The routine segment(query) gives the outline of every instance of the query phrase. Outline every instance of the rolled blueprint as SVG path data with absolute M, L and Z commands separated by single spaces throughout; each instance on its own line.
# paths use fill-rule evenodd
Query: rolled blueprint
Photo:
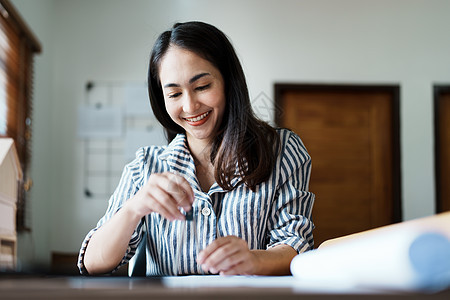
M 330 286 L 369 288 L 393 290 L 437 290 L 450 287 L 450 239 L 440 231 L 426 230 L 418 230 L 414 228 L 401 227 L 397 230 L 383 230 L 333 245 L 297 255 L 291 262 L 291 272 L 304 286 L 310 284 L 316 286 L 321 285 L 325 287 Z

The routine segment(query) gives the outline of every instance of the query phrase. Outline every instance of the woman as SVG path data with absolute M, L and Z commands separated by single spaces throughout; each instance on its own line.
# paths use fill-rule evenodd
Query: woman
M 146 243 L 147 275 L 216 274 L 243 274 L 276 275 L 289 274 L 290 262 L 294 256 L 313 247 L 311 213 L 314 197 L 308 190 L 311 161 L 299 137 L 286 129 L 275 129 L 255 117 L 252 111 L 243 70 L 231 43 L 221 31 L 211 25 L 200 22 L 179 23 L 159 36 L 152 51 L 149 67 L 148 80 L 151 105 L 156 117 L 165 128 L 170 144 L 164 147 L 146 147 L 139 150 L 135 160 L 125 167 L 120 183 L 110 199 L 106 214 L 86 237 L 80 250 L 79 267 L 83 274 L 95 274 L 113 271 L 128 261 L 134 254 L 141 239 Z M 195 222 L 185 222 L 187 212 L 194 217 Z

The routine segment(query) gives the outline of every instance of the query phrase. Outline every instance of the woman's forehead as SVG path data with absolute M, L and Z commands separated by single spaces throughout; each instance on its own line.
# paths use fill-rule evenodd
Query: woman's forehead
M 208 74 L 214 77 L 221 76 L 219 70 L 211 63 L 194 52 L 175 46 L 171 46 L 161 60 L 159 71 L 159 77 L 163 86 L 170 83 L 189 83 L 193 77 L 199 74 Z

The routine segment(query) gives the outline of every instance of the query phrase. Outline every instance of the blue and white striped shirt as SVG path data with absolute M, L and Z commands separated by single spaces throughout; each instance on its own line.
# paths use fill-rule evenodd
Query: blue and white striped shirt
M 193 213 L 195 222 L 177 221 L 169 221 L 155 213 L 146 216 L 138 225 L 130 240 L 128 248 L 119 266 L 126 264 L 135 253 L 137 246 L 145 234 L 146 238 L 146 272 L 148 276 L 163 275 L 203 274 L 196 262 L 197 253 L 217 238 L 230 235 L 237 236 L 247 241 L 249 249 L 265 249 L 281 244 L 289 245 L 299 253 L 313 248 L 313 224 L 311 218 L 312 209 L 315 195 L 308 191 L 311 168 L 311 160 L 300 138 L 294 133 L 285 129 L 278 129 L 281 143 L 281 149 L 272 172 L 268 180 L 256 186 L 255 192 L 250 189 L 237 178 L 232 179 L 233 190 L 224 191 L 217 183 L 213 184 L 208 192 L 203 192 L 196 177 L 194 161 L 189 151 L 185 134 L 180 134 L 167 146 L 154 146 L 141 148 L 136 155 L 136 159 L 125 166 L 120 182 L 110 199 L 108 209 L 95 228 L 88 233 L 81 247 L 78 265 L 82 273 L 87 273 L 83 263 L 85 250 L 93 233 L 116 213 L 147 181 L 150 174 L 169 171 L 183 176 L 190 183 L 195 195 Z

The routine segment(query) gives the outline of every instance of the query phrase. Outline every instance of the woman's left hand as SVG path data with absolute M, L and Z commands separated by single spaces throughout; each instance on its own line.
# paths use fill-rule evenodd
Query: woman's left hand
M 249 249 L 246 241 L 235 236 L 225 236 L 217 239 L 200 252 L 197 262 L 201 265 L 204 271 L 222 275 L 250 275 L 258 273 L 257 269 L 259 264 L 259 257 L 253 253 Z

